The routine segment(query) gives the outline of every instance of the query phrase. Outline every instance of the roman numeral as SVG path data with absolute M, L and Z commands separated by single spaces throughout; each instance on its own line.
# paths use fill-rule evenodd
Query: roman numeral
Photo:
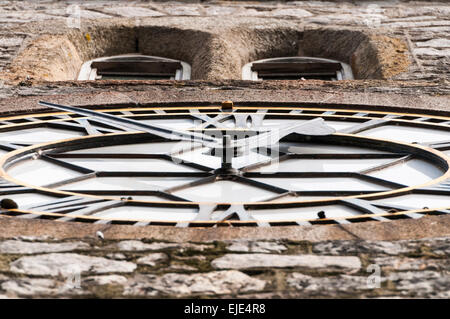
M 215 216 L 215 220 L 222 221 L 224 221 L 232 218 L 237 216 L 240 221 L 255 221 L 258 226 L 261 227 L 268 227 L 270 226 L 268 222 L 258 221 L 246 210 L 245 209 L 243 205 L 232 205 L 225 211 Z
M 399 158 L 388 161 L 379 165 L 376 165 L 363 170 L 359 171 L 359 174 L 367 174 L 384 169 L 398 164 L 401 164 L 411 159 L 412 159 L 412 155 L 407 155 Z
M 248 126 L 247 124 L 250 120 L 250 127 L 256 129 L 262 126 L 263 124 L 264 117 L 267 110 L 258 110 L 256 114 L 234 113 L 233 115 L 235 119 L 235 127 L 238 128 L 247 128 Z
M 211 219 L 211 214 L 213 213 L 217 206 L 215 205 L 207 205 L 203 204 L 199 206 L 199 209 L 197 215 L 194 219 L 195 220 L 191 221 L 177 223 L 176 227 L 188 227 L 191 222 L 200 221 L 210 221 Z
M 389 213 L 387 211 L 380 208 L 381 207 L 389 209 L 402 210 L 400 211 L 407 210 L 414 210 L 414 208 L 409 208 L 405 207 L 401 208 L 398 206 L 389 204 L 375 203 L 366 200 L 355 198 L 351 198 L 347 199 L 342 199 L 340 202 L 346 206 L 354 208 L 363 212 L 363 213 L 377 215 Z M 385 221 L 390 219 L 380 216 L 374 216 L 370 218 L 380 221 Z M 423 215 L 413 213 L 405 215 L 411 218 L 419 218 Z
M 212 126 L 216 128 L 221 127 L 221 122 L 222 122 L 233 117 L 229 114 L 218 114 L 218 115 L 214 117 L 210 117 L 209 115 L 201 113 L 196 109 L 191 109 L 190 112 L 193 117 L 201 120 L 205 123 L 200 124 L 197 128 L 202 129 L 209 127 L 207 126 Z
M 373 205 L 369 202 L 361 199 L 354 198 L 350 198 L 348 199 L 343 199 L 342 198 L 341 203 L 349 207 L 355 208 L 358 210 L 362 211 L 364 213 L 377 215 L 375 214 L 384 214 L 387 212 Z M 388 220 L 387 218 L 379 216 L 374 216 L 373 219 L 380 221 L 384 221 Z

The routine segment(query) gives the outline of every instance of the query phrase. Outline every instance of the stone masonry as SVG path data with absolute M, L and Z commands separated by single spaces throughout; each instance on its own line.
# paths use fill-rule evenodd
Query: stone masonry
M 44 96 L 47 100 L 75 105 L 106 105 L 184 102 L 216 103 L 221 101 L 325 103 L 450 112 L 450 6 L 448 1 L 140 1 L 115 0 L 113 6 L 110 1 L 0 0 L 0 114 L 43 109 L 35 103 Z M 427 217 L 416 221 L 405 220 L 344 226 L 328 225 L 307 228 L 227 229 L 188 230 L 118 226 L 104 231 L 106 240 L 96 239 L 94 226 L 77 223 L 54 224 L 50 221 L 22 220 L 0 216 L 0 298 L 90 297 L 103 298 L 190 298 L 450 298 L 450 236 L 448 216 Z M 81 62 L 99 56 L 125 53 L 139 45 L 150 52 L 165 52 L 165 45 L 152 47 L 152 36 L 162 40 L 171 30 L 200 37 L 201 42 L 173 41 L 171 51 L 197 65 L 192 81 L 126 81 L 76 82 L 75 77 Z M 240 65 L 252 59 L 270 57 L 280 54 L 336 55 L 356 67 L 358 80 L 337 82 L 315 81 L 282 81 L 248 82 L 239 80 Z
M 280 240 L 266 241 L 239 240 L 190 243 L 161 242 L 144 240 L 58 240 L 46 237 L 19 237 L 0 241 L 0 296 L 5 298 L 38 297 L 98 297 L 102 298 L 125 297 L 129 298 L 140 297 L 159 298 L 163 297 L 274 298 L 366 297 L 370 298 L 389 297 L 436 298 L 450 298 L 450 284 L 448 256 L 450 252 L 450 241 L 448 237 L 442 238 L 385 242 L 375 241 L 331 241 L 317 242 Z

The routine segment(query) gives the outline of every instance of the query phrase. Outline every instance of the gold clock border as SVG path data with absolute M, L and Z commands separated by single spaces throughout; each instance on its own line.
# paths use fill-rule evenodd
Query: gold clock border
M 83 194 L 72 192 L 54 190 L 23 183 L 11 177 L 4 171 L 3 166 L 11 157 L 15 157 L 24 152 L 30 152 L 34 149 L 79 140 L 118 135 L 137 134 L 145 134 L 140 132 L 124 132 L 85 136 L 35 145 L 11 152 L 1 158 L 0 163 L 1 167 L 0 176 L 13 183 L 45 192 L 63 195 L 74 195 L 82 197 L 107 199 L 118 199 L 115 197 Z M 450 168 L 442 176 L 427 183 L 407 187 L 391 191 L 380 192 L 372 194 L 344 196 L 318 200 L 281 202 L 225 203 L 227 205 L 231 204 L 254 205 L 268 205 L 316 203 L 331 203 L 347 198 L 382 198 L 397 194 L 406 193 L 415 189 L 436 184 L 450 178 Z M 450 120 L 450 117 L 422 114 L 352 109 L 353 110 L 326 108 L 291 107 L 253 107 L 237 106 L 235 110 L 253 110 L 257 109 L 282 110 L 322 111 L 334 111 L 344 113 L 354 113 L 366 112 L 376 114 L 389 114 L 403 116 L 427 117 L 433 119 Z M 99 109 L 103 112 L 169 110 L 180 110 L 199 109 L 210 110 L 215 109 L 219 110 L 220 106 L 201 106 L 199 107 L 139 107 Z M 406 211 L 396 213 L 376 214 L 366 214 L 353 217 L 348 217 L 325 219 L 330 221 L 343 219 L 348 220 L 400 215 L 415 213 L 422 213 L 427 214 L 439 210 L 449 209 L 449 207 Z M 380 142 L 391 143 L 412 147 L 431 153 L 443 160 L 450 167 L 450 158 L 441 152 L 424 146 L 366 137 L 356 136 L 358 138 L 362 138 Z M 198 206 L 203 204 L 216 205 L 224 203 L 164 201 L 142 201 L 130 200 L 130 202 L 153 204 L 193 206 Z M 273 115 L 296 117 L 311 117 L 348 118 L 350 115 L 316 114 L 310 114 L 306 112 L 301 114 L 269 113 Z M 11 116 L 0 118 L 0 120 L 8 120 L 26 118 L 31 116 L 35 118 L 69 114 L 65 112 L 54 112 L 50 113 L 26 114 L 18 116 Z M 12 129 L 24 126 L 34 126 L 45 123 L 69 121 L 74 119 L 59 119 L 5 125 L 1 128 Z M 150 220 L 140 220 L 112 219 L 97 217 L 71 215 L 71 218 L 88 221 L 95 220 L 146 222 L 153 222 Z M 64 217 L 64 214 L 19 210 L 12 211 L 25 214 L 37 214 L 50 217 Z M 390 119 L 391 122 L 412 123 L 423 126 L 449 127 L 436 123 L 419 123 L 408 120 L 396 119 Z M 250 221 L 226 221 L 222 222 L 202 221 L 192 222 L 199 225 L 215 223 L 230 224 L 244 224 L 253 223 Z M 272 221 L 272 223 L 311 221 L 311 219 L 297 220 L 290 219 L 285 221 Z M 365 116 L 350 116 L 355 119 L 380 119 L 376 117 Z M 132 117 L 153 116 L 157 117 L 161 114 L 133 114 Z M 163 116 L 191 115 L 190 113 L 167 113 Z M 157 221 L 162 224 L 174 224 L 178 221 Z M 232 114 L 225 112 L 207 112 L 206 115 L 217 114 Z M 338 135 L 356 137 L 352 134 L 344 134 L 334 133 Z

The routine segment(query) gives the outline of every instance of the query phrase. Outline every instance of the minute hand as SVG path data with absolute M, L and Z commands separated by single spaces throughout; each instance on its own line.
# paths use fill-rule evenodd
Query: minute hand
M 213 143 L 218 143 L 218 140 L 206 135 L 185 131 L 180 131 L 166 128 L 154 125 L 151 125 L 134 120 L 103 113 L 91 110 L 78 108 L 76 107 L 56 104 L 42 101 L 39 101 L 40 105 L 85 116 L 89 117 L 91 119 L 116 126 L 121 126 L 129 129 L 146 132 L 166 139 L 175 140 L 187 140 L 204 144 Z
M 244 147 L 248 148 L 263 147 L 272 145 L 278 143 L 280 139 L 292 133 L 296 133 L 304 135 L 314 136 L 318 136 L 329 135 L 335 133 L 335 129 L 331 127 L 326 125 L 324 120 L 322 118 L 318 118 L 306 122 L 298 123 L 286 127 L 278 128 L 262 134 L 244 139 L 237 140 L 232 143 L 231 147 L 237 148 Z

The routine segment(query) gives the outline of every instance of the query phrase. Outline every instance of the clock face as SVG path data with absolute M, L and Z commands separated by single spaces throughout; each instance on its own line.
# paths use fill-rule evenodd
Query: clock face
M 139 225 L 211 226 L 220 225 L 247 226 L 268 226 L 348 223 L 422 217 L 427 214 L 450 214 L 450 117 L 355 110 L 288 107 L 236 107 L 227 110 L 219 106 L 197 107 L 168 107 L 105 109 L 97 111 L 118 118 L 137 121 L 164 133 L 153 134 L 112 122 L 68 112 L 33 114 L 0 118 L 0 199 L 11 199 L 18 204 L 18 209 L 2 209 L 1 214 L 21 218 L 36 218 L 97 223 L 115 223 Z M 317 133 L 317 122 L 333 128 L 336 133 L 328 134 Z M 214 147 L 210 142 L 227 140 L 241 147 Z M 269 142 L 254 143 L 262 136 Z

